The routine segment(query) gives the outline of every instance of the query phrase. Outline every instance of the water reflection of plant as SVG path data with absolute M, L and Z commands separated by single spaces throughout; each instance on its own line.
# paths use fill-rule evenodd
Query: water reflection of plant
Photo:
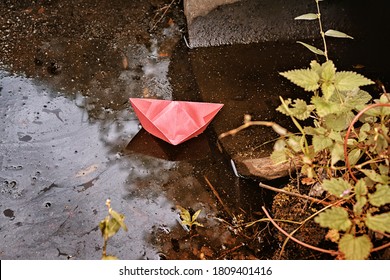
M 111 208 L 111 203 L 110 199 L 107 199 L 106 204 L 107 208 L 108 206 L 108 211 L 109 215 L 105 217 L 105 219 L 100 222 L 99 225 L 103 238 L 104 242 L 102 250 L 102 259 L 105 260 L 115 260 L 118 258 L 115 256 L 111 255 L 107 255 L 107 246 L 108 240 L 116 234 L 121 228 L 126 231 L 128 230 L 126 224 L 125 226 L 124 220 L 125 216 L 115 211 Z

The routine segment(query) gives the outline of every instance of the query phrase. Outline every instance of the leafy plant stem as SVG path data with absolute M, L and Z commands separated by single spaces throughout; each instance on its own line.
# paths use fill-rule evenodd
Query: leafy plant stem
M 354 117 L 349 126 L 346 133 L 344 140 L 344 147 L 343 145 L 344 151 L 345 163 L 349 173 L 352 178 L 356 183 L 358 180 L 353 173 L 352 170 L 349 160 L 347 146 L 351 131 L 353 129 L 354 125 L 363 114 L 367 111 L 373 108 L 380 107 L 390 107 L 390 104 L 386 103 L 376 103 L 368 106 L 363 109 Z
M 317 11 L 318 18 L 319 24 L 320 34 L 322 38 L 324 46 L 324 55 L 326 59 L 327 62 L 328 60 L 328 54 L 326 41 L 325 34 L 323 30 L 321 19 L 321 14 L 319 4 L 319 0 L 314 0 L 316 1 Z

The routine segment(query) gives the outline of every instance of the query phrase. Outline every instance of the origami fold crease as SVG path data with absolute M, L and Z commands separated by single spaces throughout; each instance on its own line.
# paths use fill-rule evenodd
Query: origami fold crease
M 130 102 L 140 122 L 144 129 L 153 135 L 165 141 L 174 145 L 177 145 L 194 137 L 203 132 L 215 116 L 223 106 L 223 104 L 215 103 L 180 101 L 175 101 L 152 99 L 134 98 L 130 98 Z

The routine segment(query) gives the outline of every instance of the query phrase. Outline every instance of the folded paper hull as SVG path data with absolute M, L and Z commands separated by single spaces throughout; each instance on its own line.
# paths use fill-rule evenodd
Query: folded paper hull
M 144 129 L 153 135 L 171 144 L 176 145 L 195 137 L 204 131 L 215 116 L 223 106 L 223 104 L 215 103 L 180 101 L 176 101 L 136 98 L 130 98 L 130 102 L 140 122 Z

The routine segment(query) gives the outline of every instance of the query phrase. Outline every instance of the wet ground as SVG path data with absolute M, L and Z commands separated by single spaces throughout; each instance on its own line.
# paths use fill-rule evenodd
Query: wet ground
M 109 241 L 107 251 L 123 259 L 230 259 L 272 258 L 279 244 L 267 225 L 259 223 L 245 229 L 245 223 L 263 217 L 258 211 L 262 205 L 271 206 L 270 194 L 260 189 L 254 180 L 235 176 L 230 159 L 234 150 L 239 156 L 262 155 L 260 147 L 265 140 L 274 137 L 264 128 L 254 128 L 224 142 L 225 155 L 216 146 L 218 134 L 241 124 L 243 115 L 250 114 L 256 119 L 271 119 L 280 91 L 290 86 L 283 82 L 276 72 L 307 65 L 311 56 L 291 42 L 279 42 L 260 45 L 233 46 L 194 50 L 188 49 L 184 41 L 185 22 L 179 1 L 150 0 L 120 1 L 75 0 L 67 1 L 9 1 L 0 4 L 0 66 L 0 217 L 0 259 L 101 259 L 103 241 L 97 224 L 107 215 L 105 200 L 110 197 L 113 209 L 125 215 L 129 232 L 121 231 Z M 129 97 L 143 97 L 169 99 L 199 100 L 225 103 L 224 108 L 204 134 L 177 147 L 173 147 L 151 136 L 142 129 L 128 101 Z M 386 81 L 378 67 L 382 62 L 375 51 L 372 57 L 352 55 L 348 50 L 352 45 L 345 45 L 336 52 L 348 70 L 359 63 L 368 76 Z M 181 226 L 177 204 L 193 212 L 202 209 L 198 221 L 204 225 L 189 232 Z M 358 40 L 354 48 L 363 53 Z M 288 126 L 288 121 L 279 116 L 279 120 Z
M 226 258 L 233 254 L 238 258 L 254 258 L 257 252 L 247 248 L 229 227 L 234 215 L 250 215 L 262 197 L 253 194 L 255 184 L 235 176 L 228 161 L 217 150 L 215 132 L 210 128 L 201 136 L 175 149 L 152 137 L 142 129 L 128 102 L 128 97 L 144 97 L 172 99 L 173 89 L 169 69 L 174 50 L 182 38 L 184 23 L 179 4 L 170 5 L 171 1 L 99 1 L 84 1 L 6 1 L 1 4 L 1 39 L 0 106 L 1 122 L 0 159 L 1 215 L 0 230 L 1 236 L 0 259 L 97 259 L 101 258 L 103 241 L 97 224 L 107 215 L 105 200 L 110 197 L 113 209 L 124 214 L 129 231 L 121 232 L 109 241 L 108 252 L 123 259 L 198 258 Z M 198 220 L 206 227 L 188 232 L 181 226 L 177 205 L 193 211 L 202 210 Z M 256 240 L 260 252 L 265 240 Z M 188 61 L 178 63 L 184 67 Z

